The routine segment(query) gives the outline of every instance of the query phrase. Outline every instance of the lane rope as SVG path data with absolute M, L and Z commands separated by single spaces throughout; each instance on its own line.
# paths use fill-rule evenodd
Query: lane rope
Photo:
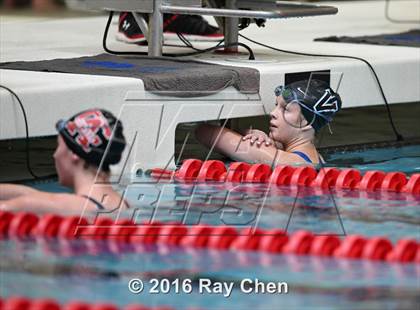
M 88 303 L 76 300 L 70 301 L 66 303 L 62 304 L 53 299 L 49 298 L 45 298 L 33 299 L 25 297 L 19 296 L 13 296 L 3 299 L 0 298 L 0 308 L 6 310 L 20 310 L 24 309 L 33 310 L 121 310 L 173 310 L 174 308 L 166 306 L 156 307 L 149 307 L 139 304 L 131 304 L 124 307 L 118 307 L 111 303 L 106 302 L 96 303 Z
M 388 238 L 379 236 L 369 237 L 358 235 L 349 235 L 341 239 L 333 234 L 316 235 L 309 231 L 301 230 L 288 234 L 280 229 L 265 230 L 257 228 L 244 228 L 240 230 L 230 226 L 220 226 L 198 225 L 190 227 L 180 223 L 169 223 L 137 224 L 127 219 L 116 221 L 106 217 L 100 217 L 91 223 L 85 218 L 77 216 L 64 217 L 52 214 L 47 214 L 39 216 L 29 212 L 13 213 L 0 211 L 0 239 L 54 238 L 68 240 L 82 239 L 91 240 L 107 240 L 120 244 L 161 244 L 178 247 L 241 251 L 256 251 L 277 254 L 286 254 L 305 255 L 329 257 L 420 264 L 420 245 L 415 239 L 405 238 L 398 240 L 394 245 Z
M 304 186 L 308 187 L 326 189 L 330 188 L 356 190 L 369 192 L 380 191 L 412 194 L 413 195 L 420 195 L 420 173 L 415 173 L 408 177 L 404 172 L 385 172 L 377 170 L 368 171 L 363 174 L 358 170 L 353 168 L 341 169 L 330 167 L 324 167 L 318 170 L 310 166 L 303 166 L 297 167 L 284 165 L 275 167 L 273 171 L 270 166 L 266 164 L 250 164 L 243 162 L 237 162 L 230 164 L 227 168 L 223 162 L 218 160 L 211 160 L 203 161 L 196 159 L 186 159 L 178 170 L 169 170 L 157 168 L 149 170 L 147 174 L 156 179 L 173 179 L 178 181 L 195 182 L 205 182 L 210 181 L 223 182 L 256 183 L 268 183 L 279 186 Z

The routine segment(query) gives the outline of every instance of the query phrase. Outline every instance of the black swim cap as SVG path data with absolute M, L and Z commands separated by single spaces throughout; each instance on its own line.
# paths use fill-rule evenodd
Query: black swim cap
M 123 134 L 123 128 L 122 124 L 111 112 L 101 109 L 90 109 L 79 113 L 75 115 L 68 120 L 61 120 L 56 123 L 56 128 L 68 147 L 76 154 L 87 162 L 95 165 L 99 167 L 102 161 L 102 170 L 108 170 L 110 165 L 116 164 L 121 160 L 121 156 L 126 144 L 125 138 Z
M 312 79 L 310 80 L 305 80 L 299 81 L 286 85 L 282 94 L 286 102 L 297 100 L 301 107 L 302 114 L 309 123 L 311 123 L 312 127 L 317 131 L 332 120 L 333 116 L 341 109 L 342 103 L 340 96 L 332 90 L 326 82 L 320 80 Z

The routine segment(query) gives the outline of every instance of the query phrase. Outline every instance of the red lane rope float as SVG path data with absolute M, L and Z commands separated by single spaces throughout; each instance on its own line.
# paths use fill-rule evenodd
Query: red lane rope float
M 208 160 L 203 163 L 196 178 L 198 182 L 199 180 L 200 182 L 209 181 L 224 181 L 224 177 L 226 176 L 226 169 L 225 165 L 222 161 L 214 160 Z
M 29 299 L 21 297 L 14 296 L 7 299 L 4 299 L 3 304 L 3 309 L 6 310 L 13 310 L 28 309 L 31 303 Z
M 284 246 L 288 241 L 289 237 L 288 236 L 283 230 L 277 229 L 273 229 L 268 231 L 262 237 L 260 241 L 260 244 L 259 249 L 266 252 L 275 253 L 281 253 Z
M 106 239 L 109 234 L 110 227 L 113 225 L 114 221 L 108 218 L 102 217 L 100 218 L 99 218 L 95 221 L 94 225 L 90 225 L 85 228 L 82 235 L 81 234 L 81 238 L 86 239 Z
M 357 235 L 348 235 L 350 236 L 345 237 L 340 246 L 334 251 L 334 255 L 335 257 L 344 258 L 355 258 L 353 259 L 361 258 L 364 247 L 365 246 L 367 241 L 363 236 Z
M 358 188 L 359 190 L 372 191 L 376 190 L 380 188 L 383 180 L 385 177 L 385 173 L 381 171 L 367 171 L 363 176 L 359 184 Z
M 338 177 L 340 173 L 340 170 L 335 168 L 322 168 L 319 172 L 316 177 L 311 184 L 311 186 L 314 186 L 324 188 L 334 187 L 336 183 Z
M 111 303 L 101 302 L 103 303 L 89 303 L 78 301 L 71 301 L 67 303 L 61 305 L 56 301 L 52 299 L 48 298 L 36 299 L 32 299 L 24 297 L 13 296 L 8 298 L 3 299 L 1 309 L 6 310 L 21 310 L 25 309 L 30 310 L 170 310 L 175 309 L 167 306 L 155 307 L 148 307 L 144 305 L 138 304 L 134 304 L 128 305 L 122 308 L 118 307 Z
M 228 173 L 227 171 L 226 181 L 231 182 L 243 182 L 251 166 L 250 164 L 242 162 L 235 162 L 230 165 L 229 168 Z
M 312 244 L 311 243 L 310 253 L 314 255 L 321 256 L 332 256 L 334 252 L 340 245 L 340 240 L 337 236 L 331 235 L 326 235 L 322 236 L 318 236 L 314 237 Z
M 64 305 L 63 306 L 63 310 L 88 310 L 90 309 L 90 305 L 88 303 L 77 301 L 70 301 L 70 302 Z
M 416 256 L 417 252 L 420 252 L 419 246 L 417 244 L 415 240 L 409 239 L 402 239 L 397 242 L 397 243 L 391 252 L 388 253 L 387 258 L 386 256 L 387 261 L 394 262 L 407 262 L 414 261 Z
M 245 250 L 258 250 L 261 238 L 264 233 L 262 230 L 258 229 L 248 228 L 244 228 L 240 233 L 236 239 L 234 240 L 230 246 L 230 249 Z
M 160 223 L 135 225 L 131 220 L 120 220 L 115 223 L 109 219 L 103 218 L 90 225 L 86 219 L 75 217 L 63 218 L 49 214 L 40 217 L 30 213 L 12 213 L 0 211 L 0 227 L 5 227 L 2 232 L 3 236 L 23 238 L 35 236 L 45 238 L 57 237 L 63 239 L 99 239 L 91 232 L 100 232 L 99 238 L 108 240 L 118 244 L 162 244 L 173 246 L 237 250 L 260 251 L 274 253 L 287 253 L 299 255 L 332 256 L 339 258 L 345 258 L 375 260 L 405 263 L 420 263 L 420 245 L 416 240 L 408 239 L 401 239 L 394 246 L 386 237 L 376 237 L 368 238 L 357 235 L 351 235 L 341 239 L 333 235 L 315 235 L 311 232 L 302 230 L 286 235 L 281 229 L 267 230 L 246 228 L 240 231 L 232 227 L 226 226 L 216 226 L 198 225 L 190 228 L 184 225 L 175 223 L 164 224 Z M 106 231 L 102 226 L 96 229 L 97 225 L 105 225 L 110 225 Z
M 179 170 L 177 171 L 175 175 L 178 179 L 185 180 L 194 180 L 197 176 L 203 163 L 201 160 L 193 159 L 188 159 L 183 162 L 183 163 Z
M 53 300 L 51 299 L 36 299 L 38 300 L 33 300 L 30 304 L 28 308 L 28 310 L 61 310 L 61 308 L 59 304 Z
M 65 218 L 60 224 L 58 231 L 57 236 L 66 239 L 76 239 L 83 235 L 83 231 L 82 231 L 84 227 L 88 226 L 88 221 L 84 218 L 83 218 L 76 216 L 72 216 Z
M 171 224 L 169 225 L 164 225 L 161 229 L 157 239 L 157 243 L 160 243 L 170 245 L 179 246 L 183 238 L 187 235 L 188 231 L 187 227 L 182 225 Z
M 9 227 L 9 232 L 8 230 L 9 235 L 15 237 L 20 238 L 24 238 L 30 236 L 32 231 L 38 223 L 39 219 L 36 215 L 29 213 L 18 213 L 17 215 L 12 218 Z
M 393 248 L 392 243 L 388 240 L 384 238 L 380 237 L 375 237 L 369 240 L 368 240 L 363 250 L 362 254 L 362 258 L 364 258 L 372 260 L 385 260 L 387 255 Z
M 10 224 L 11 220 L 14 216 L 12 213 L 3 211 L 1 212 L 0 213 L 0 237 L 2 238 L 8 234 Z
M 301 230 L 299 230 L 290 236 L 289 242 L 286 244 L 283 250 L 284 253 L 290 253 L 298 255 L 304 255 L 308 254 L 314 237 L 312 233 L 307 231 Z
M 45 237 L 52 238 L 57 236 L 58 232 L 59 229 L 63 220 L 64 219 L 60 216 L 53 214 L 47 214 L 41 218 L 38 223 L 33 233 L 35 237 Z
M 410 178 L 407 183 L 404 187 L 402 191 L 407 193 L 416 194 L 420 194 L 420 174 L 413 174 Z
M 276 185 L 290 185 L 292 176 L 296 168 L 289 166 L 277 166 L 272 173 L 270 177 L 270 181 L 269 182 Z
M 387 174 L 386 175 L 382 181 L 381 188 L 383 190 L 397 192 L 401 192 L 404 187 L 407 183 L 407 177 L 404 173 L 400 172 L 391 172 Z
M 255 183 L 264 183 L 268 182 L 277 185 L 288 185 L 307 186 L 323 188 L 331 188 L 370 191 L 380 190 L 394 192 L 403 192 L 417 195 L 420 194 L 420 173 L 414 174 L 409 178 L 403 172 L 391 172 L 387 173 L 380 171 L 368 171 L 363 175 L 357 169 L 339 169 L 330 167 L 322 168 L 318 172 L 311 166 L 296 167 L 286 166 L 278 166 L 272 171 L 270 166 L 263 164 L 256 164 L 252 165 L 242 162 L 231 163 L 227 170 L 223 162 L 216 160 L 201 161 L 196 159 L 186 159 L 177 171 L 173 171 L 156 168 L 151 170 L 150 176 L 158 178 L 171 178 L 174 174 L 176 179 L 182 181 L 193 181 L 195 180 L 200 182 L 211 181 L 246 182 Z
M 317 174 L 316 170 L 312 167 L 306 166 L 308 167 L 298 167 L 293 173 L 291 180 L 291 185 L 308 186 L 314 181 L 317 175 Z
M 269 179 L 271 175 L 272 171 L 270 166 L 265 164 L 255 164 L 251 166 L 246 175 L 245 178 L 244 182 L 259 183 L 266 183 Z
M 205 225 L 192 226 L 190 234 L 186 235 L 182 240 L 181 246 L 200 248 L 206 247 L 209 240 L 210 233 L 212 232 L 212 227 Z
M 160 223 L 155 223 L 151 224 L 146 224 L 138 226 L 134 234 L 130 236 L 130 242 L 133 243 L 154 244 L 156 243 L 157 239 L 159 236 L 161 228 L 162 227 Z
M 337 177 L 336 182 L 336 187 L 340 189 L 356 189 L 359 184 L 362 177 L 359 171 L 355 169 L 345 169 L 341 171 Z
M 115 223 L 115 225 L 112 225 L 108 231 L 108 235 L 107 239 L 109 240 L 126 243 L 129 243 L 131 235 L 135 232 L 136 228 L 136 227 L 135 223 L 129 220 L 120 220 Z
M 232 243 L 236 238 L 238 234 L 236 230 L 234 228 L 226 226 L 218 226 L 216 227 L 212 227 L 211 236 L 210 234 L 208 242 L 207 246 L 210 248 L 221 249 L 229 249 L 229 248 Z

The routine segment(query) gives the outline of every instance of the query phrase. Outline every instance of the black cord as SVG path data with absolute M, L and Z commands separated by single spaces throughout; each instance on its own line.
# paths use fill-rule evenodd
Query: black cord
M 102 42 L 103 46 L 103 49 L 107 52 L 111 54 L 118 55 L 146 55 L 149 53 L 145 52 L 129 52 L 113 51 L 109 49 L 108 48 L 106 44 L 108 34 L 110 25 L 111 23 L 114 12 L 112 11 L 110 11 L 109 15 L 105 29 Z
M 188 47 L 197 51 L 204 51 L 201 49 L 199 49 L 193 46 L 193 44 L 181 33 L 177 33 L 177 35 L 182 42 L 187 46 L 184 47 Z M 220 47 L 220 46 L 224 41 L 224 39 L 220 40 L 214 47 Z
M 397 20 L 390 17 L 389 12 L 389 6 L 390 0 L 386 0 L 385 7 L 385 18 L 389 21 L 393 23 L 408 24 L 416 23 L 420 23 L 420 21 L 418 20 Z
M 187 38 L 181 33 L 177 33 L 178 38 L 182 41 L 185 45 L 186 46 L 192 49 L 197 50 Z
M 376 72 L 371 64 L 366 60 L 362 58 L 353 56 L 337 55 L 332 55 L 316 54 L 306 53 L 291 51 L 280 49 L 258 42 L 247 37 L 239 33 L 239 36 L 255 44 L 277 51 L 285 53 L 305 56 L 326 57 L 344 58 L 349 59 L 353 59 L 361 61 L 368 65 L 368 66 L 374 75 L 375 78 L 386 107 L 389 120 L 397 141 L 401 141 L 405 139 L 403 137 L 398 131 L 394 123 L 390 109 L 389 104 L 384 93 L 382 86 Z
M 25 142 L 26 160 L 27 168 L 32 177 L 36 179 L 40 178 L 40 177 L 36 175 L 33 171 L 31 167 L 30 161 L 30 157 L 29 150 L 30 152 L 29 143 L 29 131 L 27 117 L 25 109 L 19 97 L 14 91 L 7 87 L 0 84 L 0 88 L 2 88 L 10 92 L 17 100 L 22 112 L 24 120 L 25 125 L 25 129 L 26 135 Z
M 245 44 L 239 42 L 236 42 L 227 44 L 222 44 L 206 49 L 200 50 L 195 52 L 180 54 L 175 54 L 171 57 L 175 57 L 192 56 L 197 55 L 209 52 L 222 48 L 237 46 L 240 46 L 246 48 L 249 53 L 249 60 L 255 60 L 255 56 L 251 48 Z
M 192 56 L 201 54 L 209 52 L 222 48 L 237 46 L 241 46 L 245 48 L 249 53 L 249 60 L 255 60 L 254 54 L 251 48 L 245 44 L 238 42 L 231 43 L 227 44 L 220 44 L 225 40 L 221 40 L 216 46 L 209 48 L 189 53 L 175 53 L 177 54 L 169 53 L 163 53 L 162 56 L 171 57 L 179 57 Z M 117 51 L 113 51 L 108 48 L 106 43 L 110 26 L 114 12 L 111 10 L 109 16 L 104 33 L 102 42 L 103 44 L 103 48 L 107 53 L 117 55 L 148 55 L 148 52 L 133 52 Z

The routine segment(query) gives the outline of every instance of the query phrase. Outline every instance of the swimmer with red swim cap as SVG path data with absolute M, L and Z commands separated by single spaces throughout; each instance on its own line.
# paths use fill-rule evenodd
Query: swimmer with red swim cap
M 276 100 L 275 107 L 270 114 L 269 134 L 259 130 L 248 130 L 243 135 L 229 129 L 206 124 L 199 126 L 196 130 L 196 137 L 203 144 L 235 160 L 253 163 L 265 163 L 271 165 L 290 165 L 297 164 L 314 165 L 319 164 L 322 160 L 314 144 L 315 133 L 331 121 L 333 117 L 341 108 L 342 103 L 339 95 L 332 90 L 327 83 L 319 80 L 305 80 L 292 83 L 285 87 L 280 86 L 275 89 Z
M 83 210 L 89 211 L 108 210 L 114 209 L 120 206 L 128 207 L 122 197 L 109 185 L 110 166 L 119 162 L 126 143 L 121 122 L 114 117 L 110 112 L 100 109 L 91 109 L 79 113 L 67 120 L 59 120 L 56 125 L 58 133 L 58 145 L 53 156 L 58 176 L 58 180 L 61 185 L 72 188 L 75 193 L 52 193 L 40 191 L 26 186 L 10 184 L 0 184 L 0 210 L 14 211 L 51 212 L 70 213 Z M 93 186 L 100 183 L 100 186 Z

